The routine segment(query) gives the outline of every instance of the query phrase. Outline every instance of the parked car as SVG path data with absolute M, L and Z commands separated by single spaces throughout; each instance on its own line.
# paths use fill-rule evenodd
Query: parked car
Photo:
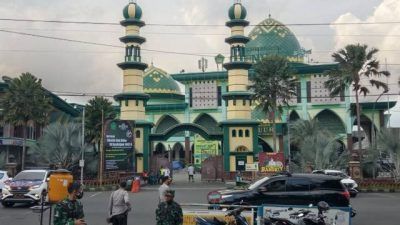
M 5 184 L 5 181 L 6 183 L 9 179 L 7 172 L 8 171 L 1 171 L 0 169 L 0 191 L 2 190 Z
M 42 199 L 42 194 L 45 189 L 47 192 L 47 179 L 50 175 L 50 171 L 44 170 L 24 170 L 16 175 L 11 181 L 6 184 L 2 190 L 2 196 L 1 198 L 3 207 L 12 207 L 16 203 L 40 203 Z
M 340 178 L 332 176 L 317 174 L 288 174 L 269 177 L 265 177 L 253 183 L 244 190 L 222 190 L 210 192 L 208 196 L 208 200 L 210 204 L 221 204 L 236 205 L 234 204 L 255 205 L 269 204 L 280 205 L 307 205 L 311 204 L 316 205 L 322 200 L 334 207 L 348 207 L 350 202 L 350 195 L 348 191 L 342 183 Z
M 315 174 L 323 174 L 327 175 L 340 177 L 342 179 L 341 182 L 343 183 L 350 193 L 351 197 L 356 197 L 358 193 L 358 189 L 357 191 L 358 186 L 357 182 L 354 180 L 349 176 L 343 172 L 338 170 L 316 170 L 312 172 Z

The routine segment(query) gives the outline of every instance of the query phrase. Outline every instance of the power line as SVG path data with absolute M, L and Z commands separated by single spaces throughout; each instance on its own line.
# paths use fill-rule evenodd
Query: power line
M 355 25 L 375 25 L 396 24 L 400 24 L 400 21 L 380 21 L 376 22 L 352 22 L 330 23 L 299 23 L 277 24 L 254 24 L 248 25 L 254 27 L 264 27 L 295 26 L 332 26 Z M 0 21 L 23 22 L 33 22 L 46 23 L 69 24 L 94 25 L 103 25 L 122 26 L 118 23 L 112 22 L 106 22 L 84 21 L 78 21 L 56 20 L 29 19 L 4 18 L 0 18 Z M 225 24 L 172 24 L 152 23 L 148 23 L 147 26 L 171 27 L 225 27 Z

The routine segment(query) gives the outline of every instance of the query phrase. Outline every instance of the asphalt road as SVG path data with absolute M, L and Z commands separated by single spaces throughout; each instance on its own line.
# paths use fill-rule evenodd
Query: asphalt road
M 353 225 L 379 224 L 386 225 L 398 225 L 400 220 L 400 193 L 370 193 L 366 194 L 361 194 L 356 198 L 351 200 L 353 207 L 357 210 L 358 214 L 353 220 Z M 133 206 L 133 211 L 129 216 L 129 225 L 151 225 L 155 224 L 155 209 L 158 202 L 157 186 L 143 189 L 140 193 L 134 194 L 130 194 L 131 201 Z M 110 194 L 109 192 L 97 192 L 95 193 L 86 193 L 83 202 L 88 225 L 101 225 L 106 224 L 105 220 L 106 216 L 108 199 Z M 198 183 L 188 184 L 186 182 L 174 186 L 177 193 L 176 201 L 187 203 L 206 203 L 206 196 L 209 191 L 222 187 L 222 185 Z M 26 206 L 21 205 L 14 208 L 8 209 L 0 207 L 0 225 L 22 225 L 31 224 L 29 225 L 39 224 L 39 215 L 34 213 Z M 48 224 L 48 215 L 46 212 L 44 224 Z

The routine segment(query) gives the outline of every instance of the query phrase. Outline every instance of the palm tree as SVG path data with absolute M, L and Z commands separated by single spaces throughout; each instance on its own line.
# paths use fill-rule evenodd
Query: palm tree
M 100 143 L 102 135 L 102 125 L 104 118 L 113 119 L 115 118 L 115 111 L 112 105 L 111 101 L 103 97 L 97 97 L 91 99 L 85 107 L 86 112 L 85 123 L 85 138 L 88 142 L 93 144 L 98 152 L 100 148 Z
M 276 113 L 282 114 L 283 110 L 283 106 L 288 106 L 289 100 L 296 95 L 296 84 L 297 80 L 295 79 L 289 62 L 286 58 L 278 56 L 268 56 L 264 58 L 254 66 L 255 76 L 251 78 L 252 84 L 249 88 L 255 92 L 254 99 L 259 103 L 258 107 L 271 117 L 273 126 L 273 143 L 274 151 L 276 151 Z
M 88 146 L 82 146 L 82 125 L 79 123 L 64 123 L 56 122 L 49 125 L 44 129 L 43 136 L 39 139 L 37 143 L 33 144 L 30 146 L 34 151 L 36 155 L 40 157 L 40 161 L 44 161 L 47 165 L 52 164 L 57 165 L 64 169 L 72 170 L 77 164 L 81 156 L 82 151 L 84 151 Z
M 26 151 L 26 144 L 28 123 L 32 122 L 36 125 L 44 125 L 47 121 L 50 108 L 50 100 L 47 95 L 46 92 L 42 86 L 41 79 L 38 79 L 30 73 L 22 73 L 20 77 L 12 79 L 11 78 L 3 77 L 8 85 L 8 87 L 4 95 L 0 101 L 3 108 L 3 117 L 2 119 L 4 123 L 9 123 L 15 126 L 22 126 L 23 130 L 23 146 L 21 160 L 21 169 L 24 170 Z
M 366 78 L 369 80 L 369 84 L 378 88 L 378 89 L 382 87 L 386 92 L 388 89 L 387 84 L 373 78 L 373 77 L 390 76 L 389 71 L 380 71 L 380 62 L 375 58 L 375 54 L 380 50 L 374 48 L 370 49 L 365 45 L 355 44 L 357 45 L 347 45 L 345 48 L 338 51 L 332 55 L 334 61 L 338 63 L 338 68 L 330 71 L 327 71 L 328 79 L 325 83 L 325 87 L 329 89 L 331 97 L 337 96 L 344 92 L 348 86 L 352 85 L 352 89 L 355 94 L 356 102 L 356 112 L 358 136 L 361 132 L 360 111 L 359 95 L 362 94 L 365 96 L 370 92 L 367 86 L 361 83 L 362 78 Z M 359 148 L 360 154 L 362 149 L 362 144 L 359 139 Z
M 347 153 L 340 152 L 338 140 L 335 136 L 326 129 L 322 127 L 318 121 L 314 119 L 315 120 L 298 120 L 291 125 L 291 143 L 297 146 L 300 150 L 299 154 L 295 155 L 298 166 L 304 172 L 310 165 L 315 169 L 342 169 L 347 163 Z

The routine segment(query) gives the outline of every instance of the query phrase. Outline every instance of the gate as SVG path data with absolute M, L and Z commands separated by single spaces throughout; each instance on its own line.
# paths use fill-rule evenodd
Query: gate
M 203 161 L 201 169 L 201 177 L 202 181 L 219 181 L 217 180 L 223 181 L 223 156 L 212 156 Z
M 168 159 L 162 156 L 156 155 L 155 156 L 151 156 L 150 161 L 150 174 L 154 175 L 158 175 L 158 174 L 160 170 L 161 166 L 165 167 L 163 168 L 168 167 L 171 171 L 171 175 L 172 173 L 172 169 Z

